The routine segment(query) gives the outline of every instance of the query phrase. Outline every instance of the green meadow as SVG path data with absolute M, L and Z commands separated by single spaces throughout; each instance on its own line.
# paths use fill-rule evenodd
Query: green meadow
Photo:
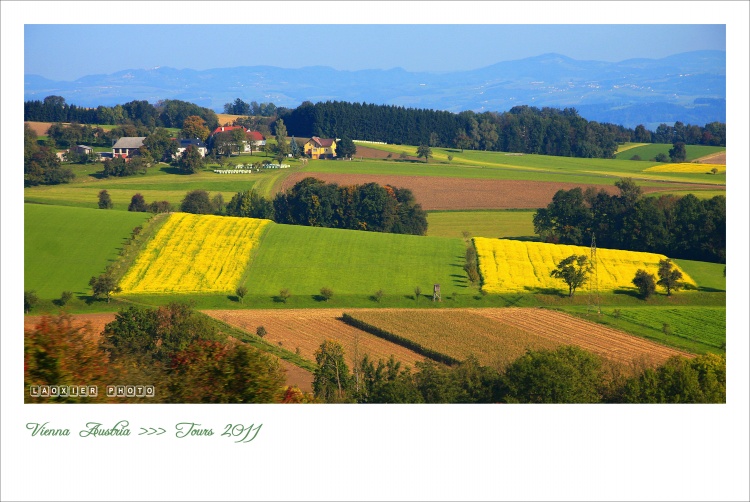
M 654 158 L 660 153 L 669 156 L 669 151 L 673 145 L 669 144 L 644 144 L 641 146 L 637 146 L 630 148 L 626 148 L 619 150 L 615 155 L 615 159 L 627 160 L 636 155 L 640 157 L 644 162 Z M 727 147 L 698 145 L 686 145 L 686 162 L 691 162 L 696 159 L 719 152 L 725 151 Z
M 538 236 L 534 234 L 533 217 L 535 211 L 507 210 L 473 210 L 471 211 L 428 211 L 428 236 L 433 236 L 457 238 L 463 238 L 466 231 L 471 237 L 486 237 L 509 238 L 531 240 L 537 240 Z
M 59 298 L 62 291 L 70 291 L 76 295 L 90 295 L 88 282 L 91 277 L 103 273 L 108 265 L 117 258 L 119 250 L 134 228 L 145 222 L 152 214 L 29 204 L 24 204 L 24 290 L 35 290 L 39 297 L 49 299 Z
M 268 296 L 278 295 L 281 289 L 288 289 L 292 295 L 317 296 L 323 287 L 331 288 L 335 295 L 371 295 L 380 290 L 389 295 L 413 295 L 417 285 L 426 293 L 431 293 L 433 284 L 441 284 L 444 294 L 468 291 L 468 282 L 463 268 L 465 245 L 462 239 L 390 234 L 360 231 L 272 224 L 265 235 L 261 245 L 251 264 L 245 283 L 250 293 Z

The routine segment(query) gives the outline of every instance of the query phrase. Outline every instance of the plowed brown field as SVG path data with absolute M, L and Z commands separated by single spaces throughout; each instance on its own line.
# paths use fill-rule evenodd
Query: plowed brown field
M 575 345 L 608 359 L 628 365 L 639 364 L 660 365 L 672 356 L 694 357 L 692 354 L 668 347 L 604 326 L 575 317 L 565 313 L 543 309 L 521 308 L 502 308 L 500 309 L 475 309 L 477 314 L 540 336 L 563 345 Z
M 442 177 L 365 174 L 349 174 L 306 172 L 297 172 L 289 175 L 282 183 L 281 190 L 286 191 L 305 177 L 314 177 L 326 182 L 347 185 L 363 184 L 373 182 L 383 185 L 388 184 L 397 187 L 410 189 L 424 210 L 476 209 L 535 209 L 547 206 L 556 192 L 561 189 L 568 190 L 582 185 L 574 183 L 535 181 L 471 179 Z M 644 193 L 683 188 L 710 188 L 716 190 L 717 186 L 703 186 L 665 183 L 663 187 L 642 187 Z M 585 185 L 604 190 L 610 194 L 618 194 L 620 190 L 612 185 Z
M 325 339 L 332 339 L 340 342 L 344 349 L 347 364 L 352 368 L 354 360 L 355 345 L 360 358 L 367 352 L 371 359 L 388 359 L 391 354 L 405 365 L 413 367 L 415 362 L 421 361 L 425 358 L 412 351 L 350 326 L 339 320 L 343 312 L 337 309 L 303 309 L 275 310 L 207 310 L 203 313 L 251 333 L 255 333 L 258 326 L 263 326 L 267 332 L 264 339 L 292 351 L 299 347 L 301 357 L 315 362 L 314 353 Z
M 715 164 L 726 165 L 726 151 L 724 151 L 699 158 L 694 160 L 694 162 L 705 164 Z
M 114 320 L 116 314 L 112 313 L 97 313 L 93 314 L 80 314 L 72 315 L 72 322 L 74 327 L 81 327 L 89 323 L 94 336 L 98 337 L 104 329 L 105 325 Z M 41 320 L 43 316 L 24 316 L 24 330 L 33 330 Z

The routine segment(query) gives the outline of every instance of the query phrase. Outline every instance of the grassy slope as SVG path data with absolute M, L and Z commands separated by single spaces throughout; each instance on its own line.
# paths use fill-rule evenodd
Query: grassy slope
M 380 289 L 391 295 L 412 295 L 416 285 L 431 292 L 433 283 L 441 283 L 444 293 L 467 290 L 465 273 L 462 269 L 464 249 L 463 240 L 317 228 L 273 224 L 269 229 L 251 266 L 246 283 L 251 294 L 276 295 L 283 288 L 288 288 L 293 295 L 317 295 L 322 287 L 329 287 L 338 295 L 370 295 Z
M 647 144 L 642 146 L 638 146 L 620 151 L 614 155 L 616 159 L 630 159 L 633 155 L 638 155 L 645 161 L 652 159 L 661 152 L 668 156 L 672 145 L 670 144 Z M 697 145 L 686 145 L 687 162 L 691 162 L 696 159 L 718 152 L 725 151 L 725 147 Z
M 118 249 L 129 235 L 133 228 L 143 223 L 152 214 L 97 210 L 26 204 L 24 210 L 24 250 L 25 254 L 24 273 L 24 289 L 36 290 L 39 297 L 49 299 L 58 298 L 63 290 L 67 290 L 80 295 L 89 294 L 88 280 L 93 276 L 103 273 L 107 265 L 117 257 Z

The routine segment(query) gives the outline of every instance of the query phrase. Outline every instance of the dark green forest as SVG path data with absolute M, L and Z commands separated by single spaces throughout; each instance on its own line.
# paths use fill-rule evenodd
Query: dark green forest
M 726 196 L 717 196 L 703 201 L 691 194 L 683 196 L 665 195 L 657 197 L 644 197 L 641 190 L 631 179 L 626 178 L 614 183 L 620 190 L 620 195 L 610 195 L 603 190 L 574 188 L 569 190 L 558 190 L 548 207 L 537 210 L 533 219 L 535 231 L 545 242 L 579 245 L 589 245 L 593 234 L 599 246 L 606 248 L 659 253 L 675 258 L 724 263 L 726 259 Z

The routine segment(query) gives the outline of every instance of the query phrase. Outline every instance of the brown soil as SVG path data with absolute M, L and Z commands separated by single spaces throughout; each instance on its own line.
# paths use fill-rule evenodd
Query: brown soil
M 355 346 L 360 357 L 366 353 L 375 361 L 389 358 L 391 354 L 405 365 L 413 367 L 415 362 L 424 360 L 423 356 L 348 325 L 339 319 L 344 312 L 340 309 L 272 309 L 270 310 L 207 310 L 202 312 L 250 333 L 255 333 L 258 326 L 263 326 L 267 332 L 265 340 L 291 351 L 299 349 L 301 357 L 315 362 L 315 352 L 324 340 L 332 339 L 341 343 L 344 349 L 349 367 L 354 366 Z
M 39 136 L 46 135 L 49 128 L 54 123 L 48 122 L 25 122 L 25 124 L 28 124 L 31 129 Z
M 98 337 L 104 329 L 105 325 L 111 322 L 115 319 L 115 313 L 96 313 L 94 314 L 77 314 L 72 316 L 73 327 L 80 327 L 84 326 L 88 323 L 91 329 L 92 334 Z M 24 330 L 32 330 L 37 326 L 43 316 L 24 316 Z
M 726 151 L 724 151 L 699 158 L 694 160 L 694 162 L 704 164 L 715 164 L 726 165 Z
M 400 159 L 400 153 L 394 153 L 374 148 L 364 146 L 360 144 L 356 144 L 357 152 L 354 157 L 358 157 L 370 159 L 387 159 L 390 154 L 392 159 Z M 413 161 L 420 159 L 416 156 L 408 155 L 405 159 Z
M 387 184 L 412 190 L 415 197 L 425 210 L 487 209 L 535 209 L 547 206 L 556 192 L 562 189 L 569 190 L 582 185 L 574 183 L 508 180 L 491 180 L 422 176 L 383 175 L 354 173 L 348 174 L 303 172 L 289 174 L 282 184 L 281 191 L 287 190 L 305 177 L 314 177 L 326 182 L 342 185 L 352 185 L 373 182 L 383 185 Z M 715 190 L 721 188 L 714 185 L 693 185 L 665 183 L 663 187 L 643 187 L 645 193 L 684 188 L 703 188 Z M 610 194 L 616 194 L 620 191 L 614 185 L 584 185 L 604 190 Z
M 496 309 L 475 309 L 476 313 L 565 345 L 575 345 L 612 361 L 624 364 L 629 367 L 642 366 L 654 366 L 662 364 L 671 356 L 693 357 L 692 354 L 652 342 L 636 336 L 560 312 L 543 309 L 521 308 L 498 308 Z

